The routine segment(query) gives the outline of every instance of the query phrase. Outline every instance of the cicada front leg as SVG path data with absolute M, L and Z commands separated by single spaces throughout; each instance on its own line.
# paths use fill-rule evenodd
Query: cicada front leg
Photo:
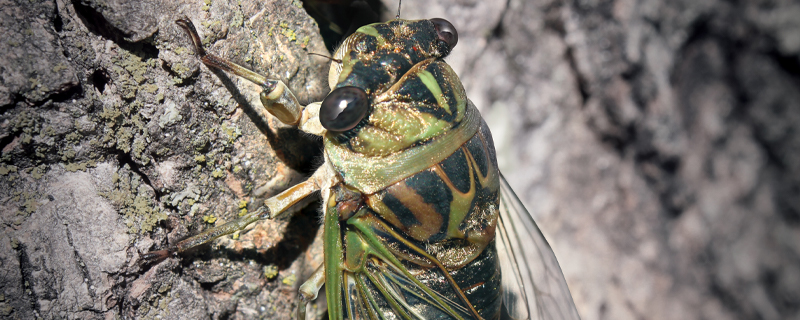
M 320 103 L 313 103 L 307 106 L 301 106 L 295 96 L 282 80 L 269 79 L 265 76 L 232 62 L 205 51 L 202 44 L 202 40 L 192 22 L 187 17 L 175 21 L 191 38 L 195 52 L 206 66 L 233 74 L 246 79 L 260 86 L 262 90 L 259 96 L 262 104 L 268 112 L 287 125 L 298 126 L 301 131 L 321 136 L 325 130 L 314 115 L 318 114 Z
M 261 102 L 268 112 L 285 124 L 299 126 L 301 130 L 314 134 L 322 134 L 324 130 L 315 116 L 319 109 L 319 103 L 312 104 L 306 107 L 300 105 L 294 95 L 282 81 L 269 79 L 262 75 L 239 65 L 217 56 L 206 52 L 202 45 L 202 41 L 193 24 L 189 19 L 183 18 L 175 22 L 189 35 L 196 53 L 204 64 L 208 67 L 225 71 L 244 78 L 257 84 L 263 89 L 260 95 Z M 265 207 L 214 228 L 205 231 L 182 241 L 166 249 L 147 253 L 142 256 L 143 262 L 148 263 L 161 260 L 171 255 L 183 252 L 189 249 L 212 241 L 224 235 L 230 234 L 243 229 L 248 225 L 260 219 L 269 219 L 283 212 L 294 204 L 314 192 L 319 190 L 319 180 L 313 177 L 265 201 Z
M 301 106 L 294 95 L 282 81 L 274 80 L 220 57 L 206 52 L 202 45 L 202 41 L 191 21 L 185 18 L 175 21 L 191 38 L 195 52 L 204 64 L 210 68 L 221 70 L 245 78 L 261 87 L 260 100 L 265 109 L 283 123 L 294 126 L 307 133 L 321 136 L 326 132 L 319 120 L 320 103 L 313 103 L 306 106 Z M 250 224 L 261 219 L 271 219 L 283 213 L 308 196 L 320 190 L 326 190 L 335 183 L 335 175 L 328 166 L 323 165 L 308 179 L 264 201 L 264 206 L 237 219 L 195 235 L 165 249 L 142 254 L 143 263 L 152 263 L 210 242 L 218 238 L 241 230 Z M 297 314 L 299 319 L 305 319 L 306 304 L 314 300 L 325 281 L 324 265 L 320 267 L 300 288 L 301 297 Z M 260 121 L 267 122 L 267 118 Z

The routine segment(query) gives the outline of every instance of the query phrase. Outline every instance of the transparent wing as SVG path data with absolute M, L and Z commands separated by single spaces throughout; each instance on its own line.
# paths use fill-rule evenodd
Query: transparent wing
M 552 250 L 536 224 L 501 174 L 500 185 L 500 218 L 496 241 L 503 278 L 503 300 L 508 316 L 513 319 L 548 320 L 557 319 L 580 319 L 560 267 Z

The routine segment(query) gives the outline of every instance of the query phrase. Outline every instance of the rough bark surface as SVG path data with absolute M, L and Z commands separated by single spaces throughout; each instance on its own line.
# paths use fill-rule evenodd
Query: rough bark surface
M 455 0 L 432 4 L 428 1 L 403 1 L 403 15 L 408 18 L 447 17 L 459 30 L 459 44 L 448 59 L 464 83 L 471 100 L 479 107 L 494 133 L 501 169 L 549 239 L 563 269 L 582 318 L 587 319 L 800 319 L 800 131 L 800 7 L 796 1 L 550 1 L 528 0 L 488 1 Z
M 320 143 L 274 121 L 258 122 L 258 88 L 234 77 L 212 73 L 195 56 L 188 37 L 173 21 L 183 16 L 193 19 L 210 51 L 285 81 L 304 102 L 321 99 L 328 92 L 326 59 L 307 55 L 326 52 L 316 25 L 297 1 L 75 1 L 6 1 L 0 4 L 0 66 L 0 139 L 2 150 L 0 169 L 0 319 L 69 319 L 160 318 L 167 319 L 284 318 L 293 310 L 297 286 L 318 261 L 307 262 L 306 255 L 317 260 L 320 252 L 308 249 L 318 230 L 315 207 L 288 218 L 257 223 L 235 241 L 228 237 L 188 255 L 145 267 L 139 264 L 140 253 L 161 248 L 255 207 L 264 199 L 296 183 L 308 175 L 320 150 Z
M 794 1 L 677 1 L 405 0 L 401 18 L 446 17 L 459 31 L 459 44 L 447 60 L 461 77 L 468 93 L 492 128 L 503 171 L 554 247 L 583 319 L 800 319 L 800 131 L 800 6 Z M 319 160 L 319 143 L 275 121 L 259 122 L 258 88 L 234 77 L 208 71 L 193 54 L 187 36 L 172 22 L 183 15 L 193 19 L 210 51 L 284 80 L 304 102 L 321 100 L 327 92 L 327 59 L 307 55 L 326 52 L 316 24 L 297 1 L 21 1 L 0 0 L 0 215 L 0 319 L 94 319 L 131 318 L 204 319 L 284 319 L 295 308 L 296 288 L 319 261 L 318 214 L 314 205 L 291 218 L 259 222 L 234 240 L 228 236 L 192 253 L 147 267 L 138 264 L 139 253 L 159 249 L 256 206 L 264 199 L 302 180 Z M 396 2 L 387 1 L 388 17 L 394 17 Z

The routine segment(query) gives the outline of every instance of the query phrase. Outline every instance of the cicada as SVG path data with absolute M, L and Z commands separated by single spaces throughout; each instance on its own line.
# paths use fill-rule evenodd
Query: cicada
M 325 161 L 310 178 L 265 201 L 261 209 L 189 238 L 166 249 L 145 254 L 144 260 L 157 260 L 237 231 L 258 220 L 274 218 L 305 198 L 320 192 L 323 209 L 324 262 L 300 288 L 299 319 L 306 319 L 306 306 L 325 285 L 329 319 L 575 319 L 579 318 L 555 256 L 540 231 L 499 172 L 490 131 L 466 93 L 457 75 L 444 60 L 459 41 L 455 27 L 445 19 L 396 20 L 363 26 L 347 38 L 333 54 L 328 81 L 332 90 L 323 101 L 302 106 L 282 81 L 272 79 L 205 51 L 193 25 L 187 18 L 176 21 L 190 35 L 196 51 L 204 64 L 245 78 L 261 86 L 260 99 L 265 109 L 280 121 L 323 139 Z

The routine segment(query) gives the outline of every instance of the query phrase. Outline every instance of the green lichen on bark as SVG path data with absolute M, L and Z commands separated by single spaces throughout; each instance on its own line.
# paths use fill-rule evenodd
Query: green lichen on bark
M 138 90 L 150 88 L 152 91 L 153 80 L 147 76 L 147 72 L 152 68 L 157 66 L 159 60 L 153 59 L 142 60 L 142 58 L 130 52 L 123 50 L 119 50 L 116 55 L 111 58 L 114 63 L 111 69 L 113 73 L 112 77 L 121 90 L 122 97 L 125 99 L 131 99 L 135 98 Z
M 138 175 L 130 171 L 129 167 L 126 165 L 119 171 L 112 176 L 113 189 L 107 192 L 99 193 L 110 201 L 119 208 L 119 212 L 123 215 L 128 231 L 133 234 L 152 231 L 155 226 L 161 221 L 166 219 L 167 215 L 151 201 L 152 195 L 142 182 Z

